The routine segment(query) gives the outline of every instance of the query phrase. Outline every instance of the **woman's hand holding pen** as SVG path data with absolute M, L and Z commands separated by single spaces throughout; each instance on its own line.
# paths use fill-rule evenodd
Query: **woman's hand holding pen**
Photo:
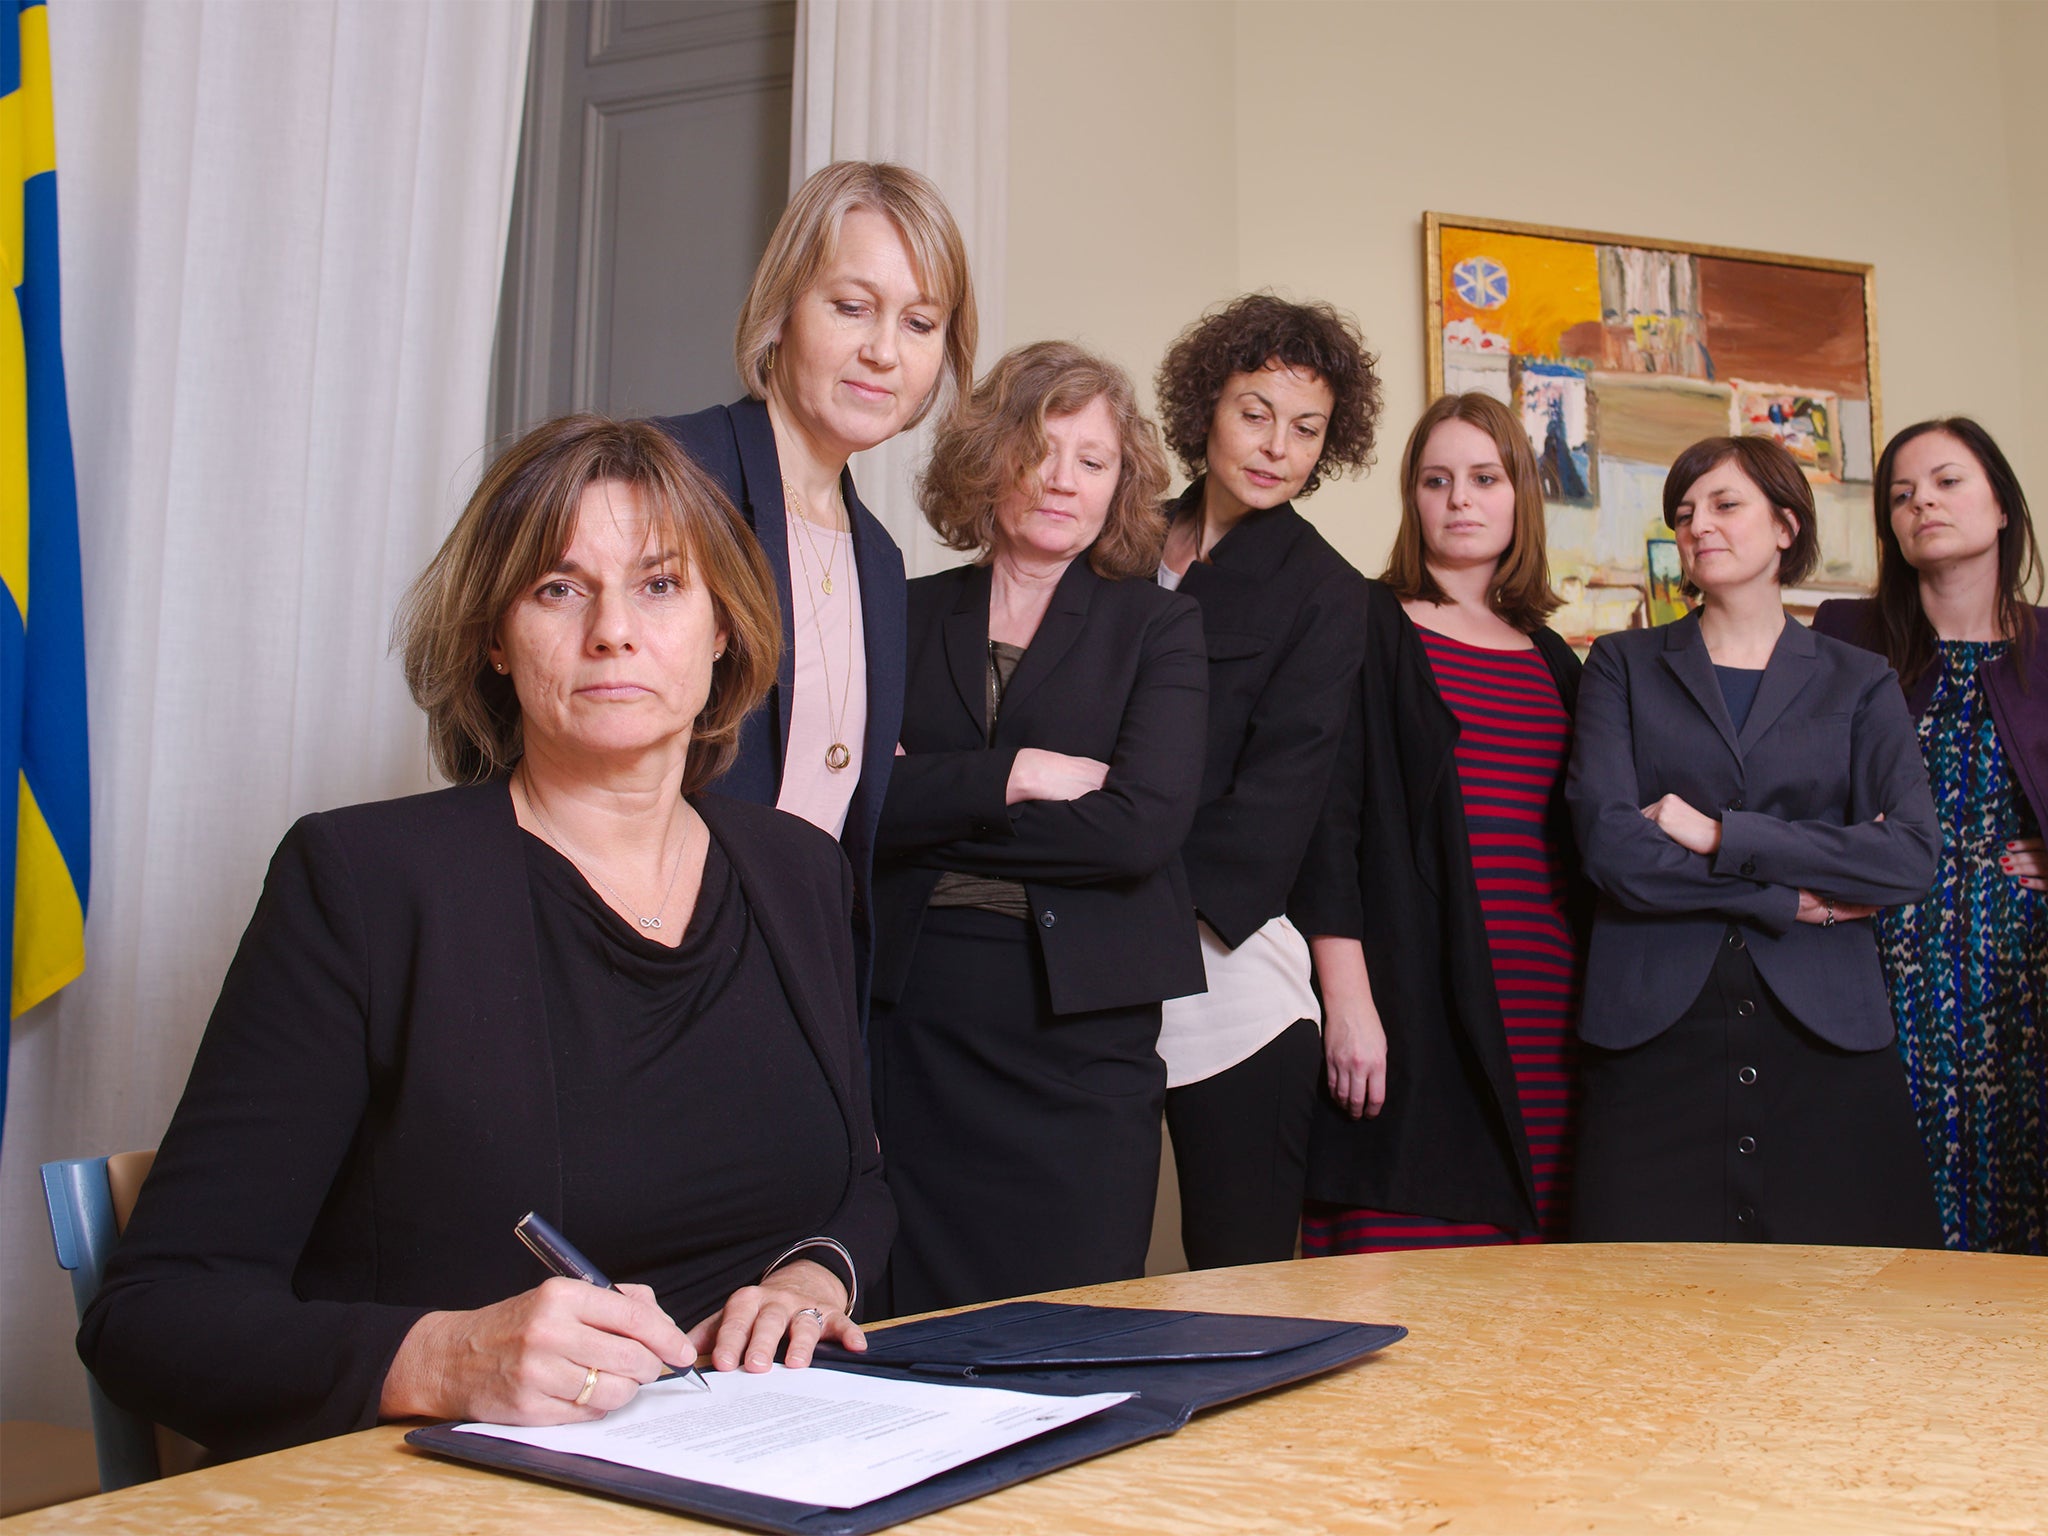
M 691 1329 L 688 1337 L 696 1352 L 708 1352 L 716 1370 L 768 1371 L 785 1336 L 788 1341 L 783 1363 L 793 1368 L 807 1367 L 821 1337 L 855 1352 L 866 1349 L 865 1336 L 844 1310 L 849 1296 L 842 1280 L 827 1267 L 808 1260 L 796 1260 L 775 1269 L 760 1284 L 736 1290 L 722 1309 Z
M 407 1333 L 386 1376 L 378 1409 L 385 1419 L 421 1416 L 528 1425 L 560 1424 L 598 1419 L 627 1402 L 666 1368 L 692 1365 L 696 1352 L 688 1336 L 662 1310 L 648 1286 L 628 1285 L 607 1289 L 578 1280 L 552 1278 L 533 1289 L 479 1310 L 427 1313 Z

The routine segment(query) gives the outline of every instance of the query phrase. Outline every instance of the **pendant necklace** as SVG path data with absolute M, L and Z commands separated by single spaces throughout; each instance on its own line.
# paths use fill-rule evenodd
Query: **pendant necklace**
M 823 757 L 829 771 L 839 773 L 851 765 L 851 753 L 844 741 L 845 712 L 850 700 L 853 659 L 853 600 L 850 594 L 847 606 L 847 635 L 841 684 L 836 701 L 833 693 L 830 662 L 824 639 L 819 597 L 809 587 L 816 574 L 812 569 L 812 560 L 818 553 L 796 494 L 785 478 L 783 486 L 790 519 L 803 529 L 794 543 L 804 572 L 807 599 L 817 641 L 827 697 L 828 717 L 832 739 Z M 817 586 L 826 596 L 832 595 L 831 566 L 838 552 L 835 539 L 831 559 L 818 557 L 825 571 Z
M 549 842 L 568 859 L 577 870 L 596 882 L 646 930 L 661 930 L 663 916 L 671 899 L 689 841 L 689 829 L 686 821 L 682 843 L 678 850 L 660 906 L 652 917 L 642 915 L 618 890 L 570 850 L 554 829 L 538 802 L 530 777 L 522 763 L 520 770 L 524 795 Z
M 826 596 L 833 595 L 832 568 L 836 561 L 837 541 L 833 541 L 832 549 L 829 557 L 819 557 L 810 520 L 804 515 L 803 504 L 786 478 L 782 482 L 790 520 L 800 528 L 802 537 L 809 546 L 813 557 L 818 558 L 823 570 L 820 586 Z

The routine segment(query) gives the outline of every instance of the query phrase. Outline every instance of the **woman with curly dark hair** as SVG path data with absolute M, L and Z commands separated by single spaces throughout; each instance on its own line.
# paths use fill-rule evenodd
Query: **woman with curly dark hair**
M 891 1307 L 899 1314 L 1137 1276 L 1143 1271 L 1157 1186 L 1164 1071 L 1156 1052 L 1161 998 L 1200 989 L 1203 977 L 1179 851 L 1195 807 L 1206 693 L 1200 615 L 1191 601 L 1156 588 L 1167 461 L 1123 371 L 1066 342 L 1043 342 L 1013 350 L 993 367 L 936 441 L 919 498 L 939 537 L 975 562 L 909 583 L 907 675 L 901 746 L 881 817 L 875 890 L 877 955 L 870 1038 L 876 1113 L 902 1224 L 890 1265 Z
M 1288 896 L 1320 812 L 1364 648 L 1365 581 L 1291 505 L 1328 475 L 1364 469 L 1371 460 L 1380 384 L 1355 324 L 1326 304 L 1293 304 L 1266 293 L 1240 297 L 1192 325 L 1171 347 L 1156 380 L 1167 440 L 1194 481 L 1173 504 L 1158 580 L 1201 604 L 1207 637 L 1210 704 L 1199 809 L 1182 855 L 1190 877 L 1208 991 L 1166 1002 L 1159 1050 L 1168 1067 L 1166 1109 L 1180 1187 L 1183 1247 L 1196 1269 L 1291 1258 L 1304 1190 L 1305 1156 L 1322 1047 L 1308 944 L 1285 915 Z

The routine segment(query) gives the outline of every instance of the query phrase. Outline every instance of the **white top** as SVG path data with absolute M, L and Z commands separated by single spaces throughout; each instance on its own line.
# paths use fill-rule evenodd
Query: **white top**
M 1164 1002 L 1158 1053 L 1167 1066 L 1169 1089 L 1202 1081 L 1246 1060 L 1302 1017 L 1321 1022 L 1320 1006 L 1311 984 L 1312 958 L 1306 941 L 1285 915 L 1274 917 L 1232 951 L 1206 922 L 1198 920 L 1208 991 Z M 1159 586 L 1176 591 L 1183 577 L 1162 562 L 1157 575 Z
M 1158 1053 L 1167 1066 L 1169 1089 L 1202 1081 L 1246 1060 L 1303 1017 L 1321 1023 L 1320 1006 L 1310 983 L 1311 957 L 1307 941 L 1284 914 L 1270 920 L 1232 951 L 1205 922 L 1198 920 L 1208 991 L 1163 1002 Z
M 787 529 L 794 643 L 792 708 L 777 809 L 795 814 L 837 837 L 842 836 L 851 798 L 861 776 L 867 709 L 863 614 L 851 533 L 823 530 L 791 513 Z M 849 758 L 843 769 L 830 768 L 826 756 L 835 743 L 845 746 Z M 820 580 L 828 564 L 833 591 L 823 592 Z

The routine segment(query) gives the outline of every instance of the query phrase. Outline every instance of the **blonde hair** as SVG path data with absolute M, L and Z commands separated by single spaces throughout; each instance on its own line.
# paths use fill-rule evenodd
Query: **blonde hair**
M 1046 452 L 1045 421 L 1084 410 L 1095 399 L 1103 400 L 1116 426 L 1121 459 L 1119 481 L 1099 535 L 1089 550 L 1090 564 L 1103 578 L 1120 579 L 1155 573 L 1167 528 L 1159 505 L 1170 479 L 1158 428 L 1140 412 L 1131 380 L 1121 368 L 1070 343 L 1048 341 L 1016 348 L 997 362 L 937 438 L 917 492 L 928 522 L 949 548 L 984 556 L 994 547 L 997 503 L 1015 487 L 1033 481 Z
M 1425 411 L 1407 439 L 1401 466 L 1402 519 L 1382 579 L 1402 601 L 1419 600 L 1442 604 L 1449 600 L 1428 570 L 1417 495 L 1422 453 L 1434 428 L 1450 420 L 1460 420 L 1485 431 L 1497 447 L 1515 495 L 1514 530 L 1509 547 L 1501 556 L 1487 594 L 1492 611 L 1524 633 L 1538 629 L 1564 602 L 1550 586 L 1545 537 L 1546 520 L 1540 473 L 1529 439 L 1511 410 L 1493 397 L 1473 392 L 1440 396 Z
M 474 783 L 511 770 L 523 752 L 522 719 L 514 684 L 490 664 L 489 647 L 507 611 L 544 575 L 558 566 L 574 536 L 584 489 L 613 480 L 641 491 L 655 536 L 686 554 L 688 583 L 703 581 L 727 640 L 723 657 L 715 662 L 709 698 L 692 726 L 683 787 L 689 793 L 717 778 L 736 756 L 741 723 L 777 680 L 782 632 L 773 578 L 761 549 L 715 482 L 657 426 L 576 414 L 546 422 L 523 435 L 490 467 L 437 554 L 407 591 L 394 624 L 394 640 L 413 699 L 427 714 L 430 749 L 437 769 L 454 783 Z
M 772 348 L 791 311 L 833 258 L 845 215 L 862 208 L 887 217 L 903 239 L 923 294 L 944 310 L 944 361 L 939 382 L 904 426 L 916 426 L 943 397 L 950 406 L 970 394 L 978 335 L 977 314 L 964 242 L 938 188 L 920 173 L 895 164 L 840 160 L 818 171 L 803 183 L 782 213 L 756 269 L 737 323 L 734 360 L 742 383 L 754 399 L 766 399 Z

